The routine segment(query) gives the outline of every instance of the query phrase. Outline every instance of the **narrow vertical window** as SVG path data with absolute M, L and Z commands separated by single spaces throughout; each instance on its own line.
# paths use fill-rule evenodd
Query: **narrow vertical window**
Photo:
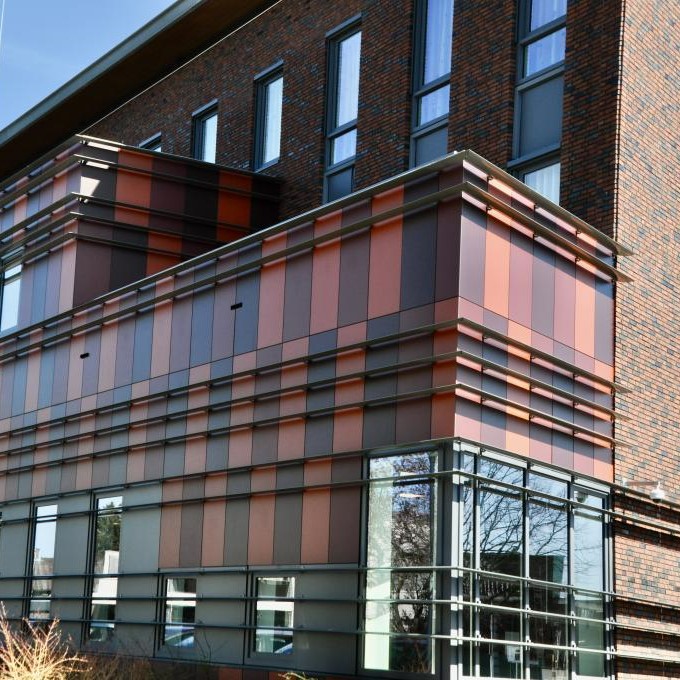
M 564 76 L 564 63 L 566 47 L 566 20 L 567 0 L 523 0 L 520 6 L 518 37 L 518 73 L 517 77 L 514 144 L 515 159 L 510 165 L 527 184 L 554 202 L 559 202 L 560 169 L 559 152 L 561 143 Z
M 0 305 L 1 305 L 0 322 L 0 331 L 6 331 L 16 326 L 18 322 L 19 302 L 21 282 L 21 265 L 17 265 L 5 270 L 2 275 L 2 287 Z
M 255 147 L 255 168 L 260 169 L 277 162 L 280 155 L 283 90 L 283 75 L 280 67 L 259 78 L 256 87 L 256 124 Z
M 295 578 L 291 576 L 267 576 L 256 578 L 255 628 L 255 638 L 254 651 L 260 653 L 291 654 L 293 649 L 294 602 L 295 590 Z
M 212 104 L 195 113 L 193 117 L 192 153 L 193 157 L 199 160 L 214 163 L 216 159 L 217 131 L 218 114 L 216 105 Z
M 334 200 L 352 192 L 354 187 L 354 163 L 356 154 L 361 42 L 361 32 L 359 26 L 353 26 L 330 40 L 329 50 L 326 161 L 326 200 Z
M 93 578 L 91 606 L 90 640 L 102 642 L 107 641 L 113 636 L 117 599 L 121 528 L 122 496 L 98 498 L 96 507 L 95 524 Z
M 29 620 L 46 620 L 50 618 L 50 614 L 53 582 L 51 577 L 54 572 L 54 561 L 57 517 L 58 505 L 50 505 L 40 506 L 35 509 L 35 527 L 33 545 L 29 614 Z
M 364 650 L 364 668 L 376 670 L 426 673 L 432 670 L 432 649 L 433 615 L 431 601 L 434 597 L 434 548 L 435 486 L 429 475 L 435 471 L 433 454 L 419 453 L 371 460 L 368 510 L 365 643 Z
M 452 54 L 453 0 L 420 0 L 416 6 L 414 71 L 413 122 L 411 164 L 416 166 L 445 154 L 447 150 L 447 125 L 449 109 L 450 87 L 450 77 Z
M 165 645 L 174 647 L 189 648 L 194 646 L 194 637 L 196 602 L 196 578 L 182 578 L 168 578 L 166 582 L 165 621 L 163 640 Z

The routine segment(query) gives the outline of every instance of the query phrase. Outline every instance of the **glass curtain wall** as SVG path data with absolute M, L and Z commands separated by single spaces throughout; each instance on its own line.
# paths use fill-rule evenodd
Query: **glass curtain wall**
M 452 638 L 451 677 L 555 680 L 607 678 L 607 528 L 605 488 L 591 488 L 568 473 L 508 457 L 471 451 L 452 454 L 458 459 L 451 470 L 437 472 L 437 460 L 446 460 L 448 455 L 429 452 L 379 457 L 370 459 L 366 543 L 366 593 L 364 667 L 375 671 L 438 673 L 438 650 L 447 648 L 431 637 Z M 437 497 L 448 499 L 437 513 Z M 452 592 L 451 601 L 438 594 Z

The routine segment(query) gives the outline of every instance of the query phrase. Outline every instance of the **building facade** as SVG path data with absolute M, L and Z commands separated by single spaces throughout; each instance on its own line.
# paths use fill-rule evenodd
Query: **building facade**
M 305 0 L 227 3 L 181 1 L 0 134 L 0 225 L 3 286 L 0 314 L 0 596 L 10 619 L 60 619 L 63 630 L 85 649 L 214 665 L 215 676 L 256 680 L 290 669 L 326 677 L 547 678 L 674 677 L 680 670 L 675 572 L 679 528 L 675 413 L 680 389 L 672 339 L 678 322 L 677 145 L 668 132 L 677 129 L 677 23 L 671 3 L 602 3 L 591 0 L 367 0 L 313 5 Z

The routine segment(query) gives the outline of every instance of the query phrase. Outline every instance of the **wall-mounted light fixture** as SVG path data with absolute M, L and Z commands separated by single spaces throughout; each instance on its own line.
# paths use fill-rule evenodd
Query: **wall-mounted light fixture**
M 661 502 L 666 499 L 666 494 L 659 481 L 636 481 L 623 478 L 621 484 L 622 487 L 631 488 L 638 488 L 652 487 L 649 493 L 650 499 L 655 502 Z

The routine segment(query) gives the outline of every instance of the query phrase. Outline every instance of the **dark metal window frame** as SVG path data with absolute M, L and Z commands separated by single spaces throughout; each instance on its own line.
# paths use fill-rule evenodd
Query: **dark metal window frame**
M 218 100 L 215 99 L 196 110 L 192 114 L 192 125 L 191 146 L 192 158 L 203 161 L 202 155 L 205 139 L 205 122 L 214 115 L 218 115 Z
M 359 14 L 347 20 L 326 34 L 327 46 L 327 72 L 326 95 L 325 130 L 325 164 L 323 193 L 324 201 L 328 201 L 329 185 L 329 178 L 348 169 L 352 170 L 351 186 L 354 191 L 354 167 L 356 160 L 356 149 L 354 155 L 337 163 L 332 163 L 333 144 L 335 139 L 352 130 L 358 130 L 358 117 L 348 122 L 336 127 L 334 123 L 338 105 L 339 55 L 340 44 L 346 39 L 362 31 L 361 15 Z M 360 66 L 359 86 L 361 78 L 361 68 Z
M 158 152 L 158 147 L 162 145 L 162 133 L 158 132 L 139 143 L 139 148 Z
M 283 60 L 278 61 L 255 76 L 255 111 L 253 143 L 253 169 L 257 171 L 267 168 L 279 162 L 281 154 L 272 160 L 264 162 L 265 139 L 268 93 L 267 87 L 280 78 L 283 79 Z
M 423 125 L 419 124 L 419 106 L 422 99 L 429 94 L 450 83 L 451 71 L 425 84 L 424 79 L 425 57 L 427 33 L 427 4 L 429 0 L 417 0 L 414 11 L 414 27 L 412 72 L 411 137 L 409 160 L 409 167 L 414 167 L 416 162 L 416 148 L 418 139 L 447 126 L 450 112 L 450 104 L 447 113 L 440 116 Z M 452 0 L 454 7 L 455 13 L 455 0 Z M 453 23 L 450 30 L 453 31 Z
M 508 164 L 508 170 L 514 175 L 520 178 L 526 174 L 560 161 L 561 142 L 543 147 L 526 154 L 519 156 L 522 113 L 522 95 L 529 90 L 540 86 L 551 80 L 563 77 L 565 61 L 561 60 L 528 76 L 523 76 L 527 49 L 529 45 L 565 27 L 567 15 L 565 14 L 533 30 L 530 30 L 532 0 L 521 0 L 518 19 L 517 34 L 517 66 L 513 130 L 513 159 Z
M 159 574 L 158 591 L 158 601 L 156 617 L 160 624 L 157 631 L 157 637 L 154 645 L 156 652 L 167 652 L 158 654 L 158 658 L 165 658 L 170 655 L 169 651 L 173 649 L 173 655 L 180 653 L 184 648 L 191 656 L 197 647 L 195 637 L 193 644 L 186 647 L 167 645 L 166 630 L 168 625 L 167 618 L 167 603 L 180 599 L 175 597 L 168 597 L 168 582 L 173 579 L 193 579 L 195 583 L 195 590 L 193 598 L 185 598 L 186 600 L 193 599 L 194 603 L 194 623 L 185 625 L 190 626 L 195 636 L 197 618 L 199 583 L 200 573 L 194 570 L 180 571 L 164 571 Z
M 1 319 L 5 301 L 5 290 L 8 285 L 18 280 L 19 282 L 19 305 L 21 300 L 21 280 L 23 272 L 23 262 L 14 262 L 16 263 L 6 265 L 0 269 L 0 319 Z M 16 320 L 14 324 L 3 329 L 0 328 L 0 335 L 12 332 L 16 329 L 19 323 L 19 313 L 20 309 L 18 307 Z M 5 278 L 8 272 L 18 267 L 18 271 L 7 278 Z

